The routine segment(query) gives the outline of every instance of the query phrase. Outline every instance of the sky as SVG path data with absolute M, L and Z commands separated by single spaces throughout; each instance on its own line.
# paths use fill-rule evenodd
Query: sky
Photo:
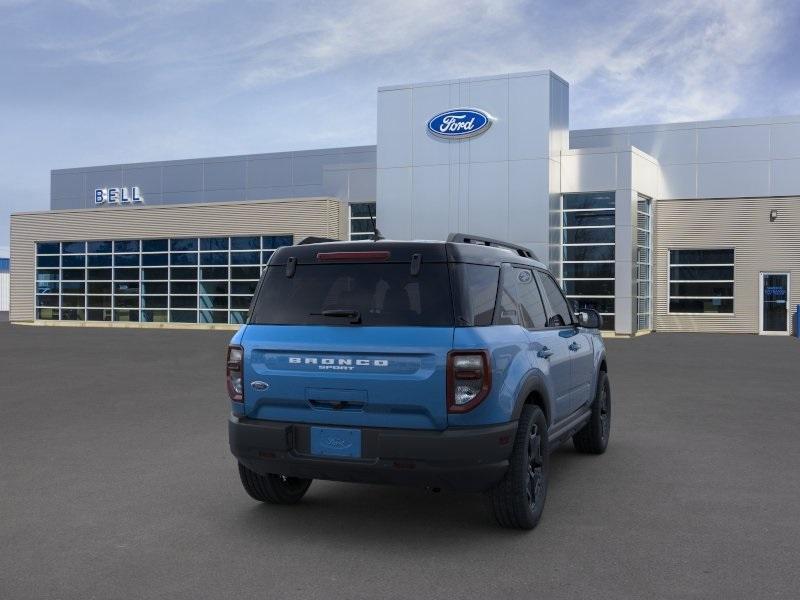
M 800 2 L 793 0 L 599 0 L 595 1 L 417 0 L 326 2 L 175 0 L 68 0 L 50 1 L 0 0 L 0 247 L 8 245 L 9 212 L 48 209 L 50 169 L 133 162 L 372 144 L 376 138 L 376 88 L 385 85 L 551 68 L 570 83 L 570 127 L 574 129 L 651 123 L 798 114 L 800 103 Z

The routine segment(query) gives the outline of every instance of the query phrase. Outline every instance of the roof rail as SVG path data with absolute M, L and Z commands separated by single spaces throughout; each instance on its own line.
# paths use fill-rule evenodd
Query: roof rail
M 540 260 L 532 251 L 525 247 L 511 243 L 498 240 L 482 236 L 460 233 L 451 233 L 447 239 L 448 242 L 473 244 L 501 248 L 509 250 L 521 256 L 535 260 Z

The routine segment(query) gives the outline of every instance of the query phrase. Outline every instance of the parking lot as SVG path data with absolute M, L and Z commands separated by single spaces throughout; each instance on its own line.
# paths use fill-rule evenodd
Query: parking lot
M 796 339 L 702 334 L 661 334 L 607 342 L 614 403 L 611 446 L 603 457 L 579 455 L 568 446 L 554 454 L 550 490 L 543 520 L 533 533 L 499 530 L 488 517 L 480 497 L 402 488 L 317 482 L 297 507 L 268 507 L 252 501 L 241 488 L 227 444 L 224 356 L 229 332 L 0 326 L 0 599 L 55 598 L 453 598 L 797 598 L 800 579 L 800 343 Z

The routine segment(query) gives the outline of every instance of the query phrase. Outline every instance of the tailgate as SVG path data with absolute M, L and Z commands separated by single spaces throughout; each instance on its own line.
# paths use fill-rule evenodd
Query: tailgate
M 242 341 L 245 351 L 244 390 L 246 415 L 252 418 L 291 422 L 354 426 L 425 429 L 444 429 L 447 425 L 445 378 L 447 352 L 452 348 L 453 327 L 377 327 L 262 325 L 249 325 Z

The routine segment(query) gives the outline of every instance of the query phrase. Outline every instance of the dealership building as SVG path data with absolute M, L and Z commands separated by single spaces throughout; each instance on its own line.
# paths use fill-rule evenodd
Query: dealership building
M 382 235 L 395 239 L 443 239 L 451 232 L 465 232 L 524 244 L 555 272 L 569 297 L 604 314 L 605 328 L 622 336 L 662 330 L 784 334 L 793 332 L 794 306 L 800 302 L 800 116 L 569 130 L 569 84 L 550 70 L 378 88 L 376 146 L 366 146 L 52 170 L 49 211 L 11 215 L 10 320 L 22 323 L 234 326 L 243 322 L 259 276 L 274 249 L 313 236 L 341 239 L 370 239 L 374 215 Z

